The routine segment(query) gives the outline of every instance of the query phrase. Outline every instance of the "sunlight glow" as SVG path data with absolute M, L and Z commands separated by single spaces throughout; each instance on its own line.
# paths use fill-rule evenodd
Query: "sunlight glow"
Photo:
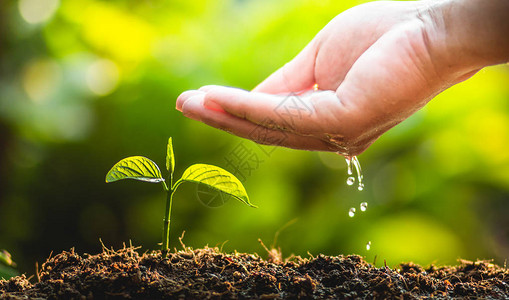
M 118 59 L 123 61 L 138 62 L 151 55 L 151 50 L 156 36 L 154 30 L 151 25 L 142 19 L 125 11 L 119 9 L 113 5 L 102 3 L 97 3 L 89 6 L 83 13 L 84 17 L 83 30 L 85 40 L 98 50 L 109 54 Z

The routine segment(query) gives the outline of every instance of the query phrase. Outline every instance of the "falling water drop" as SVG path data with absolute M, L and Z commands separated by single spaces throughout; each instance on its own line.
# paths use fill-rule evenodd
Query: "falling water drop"
M 368 241 L 366 245 L 366 250 L 368 250 L 369 251 L 371 247 L 371 241 Z
M 352 159 L 351 157 L 347 157 L 345 158 L 347 165 L 347 173 L 348 175 L 352 175 L 353 174 L 352 163 Z
M 356 209 L 352 207 L 351 209 L 350 207 L 348 214 L 350 217 L 354 217 L 355 215 Z
M 316 82 L 313 86 L 313 91 L 318 91 L 318 85 Z
M 345 158 L 347 165 L 347 173 L 349 176 L 346 181 L 347 185 L 351 186 L 352 185 L 355 183 L 355 177 L 351 176 L 352 174 L 353 176 L 353 171 L 352 158 L 350 157 L 346 157 L 348 158 Z
M 358 179 L 358 190 L 361 191 L 363 190 L 364 186 L 363 181 L 363 177 L 361 168 L 360 163 L 357 157 L 353 155 L 352 160 L 353 164 L 356 170 Z
M 360 205 L 360 210 L 363 211 L 363 212 L 367 210 L 368 204 L 367 202 L 362 202 Z
M 345 160 L 347 164 L 347 173 L 348 177 L 346 183 L 350 186 L 354 184 L 356 180 L 352 175 L 354 166 L 357 174 L 357 179 L 358 185 L 357 189 L 361 192 L 364 188 L 363 177 L 361 167 L 358 158 L 355 156 L 347 156 L 346 155 Z

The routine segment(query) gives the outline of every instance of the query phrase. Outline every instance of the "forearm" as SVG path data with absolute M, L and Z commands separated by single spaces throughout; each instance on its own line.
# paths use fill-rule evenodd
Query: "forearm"
M 509 0 L 457 0 L 437 1 L 429 0 L 427 15 L 432 23 L 430 52 L 440 57 L 441 69 L 446 72 L 464 74 L 480 69 L 486 66 L 509 62 Z

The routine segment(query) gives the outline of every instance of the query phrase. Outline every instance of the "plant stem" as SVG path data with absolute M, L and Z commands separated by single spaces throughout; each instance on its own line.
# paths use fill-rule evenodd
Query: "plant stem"
M 173 194 L 173 190 L 168 190 L 167 195 L 166 207 L 165 212 L 165 217 L 163 221 L 163 228 L 162 249 L 162 253 L 163 257 L 166 257 L 167 255 L 169 244 L 169 239 L 170 219 L 172 202 Z
M 170 221 L 171 212 L 173 196 L 177 188 L 182 182 L 183 181 L 179 180 L 172 187 L 170 184 L 170 188 L 167 192 L 167 197 L 165 213 L 165 217 L 163 221 L 163 228 L 162 249 L 161 247 L 163 257 L 166 257 L 168 252 L 169 246 Z

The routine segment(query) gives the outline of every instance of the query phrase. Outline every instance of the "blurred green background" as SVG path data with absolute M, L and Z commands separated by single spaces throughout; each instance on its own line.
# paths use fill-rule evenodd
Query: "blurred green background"
M 260 209 L 251 209 L 232 199 L 220 208 L 207 207 L 197 200 L 197 187 L 187 183 L 176 195 L 172 214 L 171 245 L 179 247 L 178 238 L 185 229 L 184 243 L 193 247 L 224 245 L 223 251 L 265 252 L 256 239 L 270 245 L 276 232 L 292 219 L 297 221 L 281 231 L 277 243 L 285 256 L 325 253 L 330 255 L 358 253 L 372 262 L 377 255 L 377 265 L 411 261 L 423 264 L 454 264 L 458 258 L 472 259 L 483 258 L 502 264 L 509 256 L 509 72 L 508 66 L 490 67 L 440 95 L 425 108 L 386 134 L 360 157 L 366 186 L 362 193 L 346 185 L 346 163 L 339 155 L 262 147 L 183 117 L 174 107 L 176 98 L 181 92 L 208 84 L 220 84 L 250 89 L 298 53 L 331 18 L 362 1 L 267 0 L 179 1 L 158 0 L 118 1 L 80 0 L 2 0 L 0 6 L 0 247 L 9 251 L 20 272 L 34 273 L 36 260 L 41 264 L 50 254 L 75 247 L 78 252 L 96 253 L 101 250 L 99 238 L 108 246 L 116 248 L 129 241 L 146 249 L 156 249 L 160 241 L 165 197 L 160 185 L 129 181 L 105 185 L 104 178 L 109 168 L 120 159 L 132 155 L 145 155 L 163 167 L 167 137 L 173 136 L 178 175 L 191 163 L 215 164 L 236 172 L 227 160 L 240 145 L 261 159 L 246 175 L 244 182 L 252 200 Z M 358 204 L 364 201 L 369 203 L 368 211 L 360 213 Z M 356 217 L 348 218 L 349 207 L 357 207 Z M 372 249 L 365 250 L 369 240 Z

